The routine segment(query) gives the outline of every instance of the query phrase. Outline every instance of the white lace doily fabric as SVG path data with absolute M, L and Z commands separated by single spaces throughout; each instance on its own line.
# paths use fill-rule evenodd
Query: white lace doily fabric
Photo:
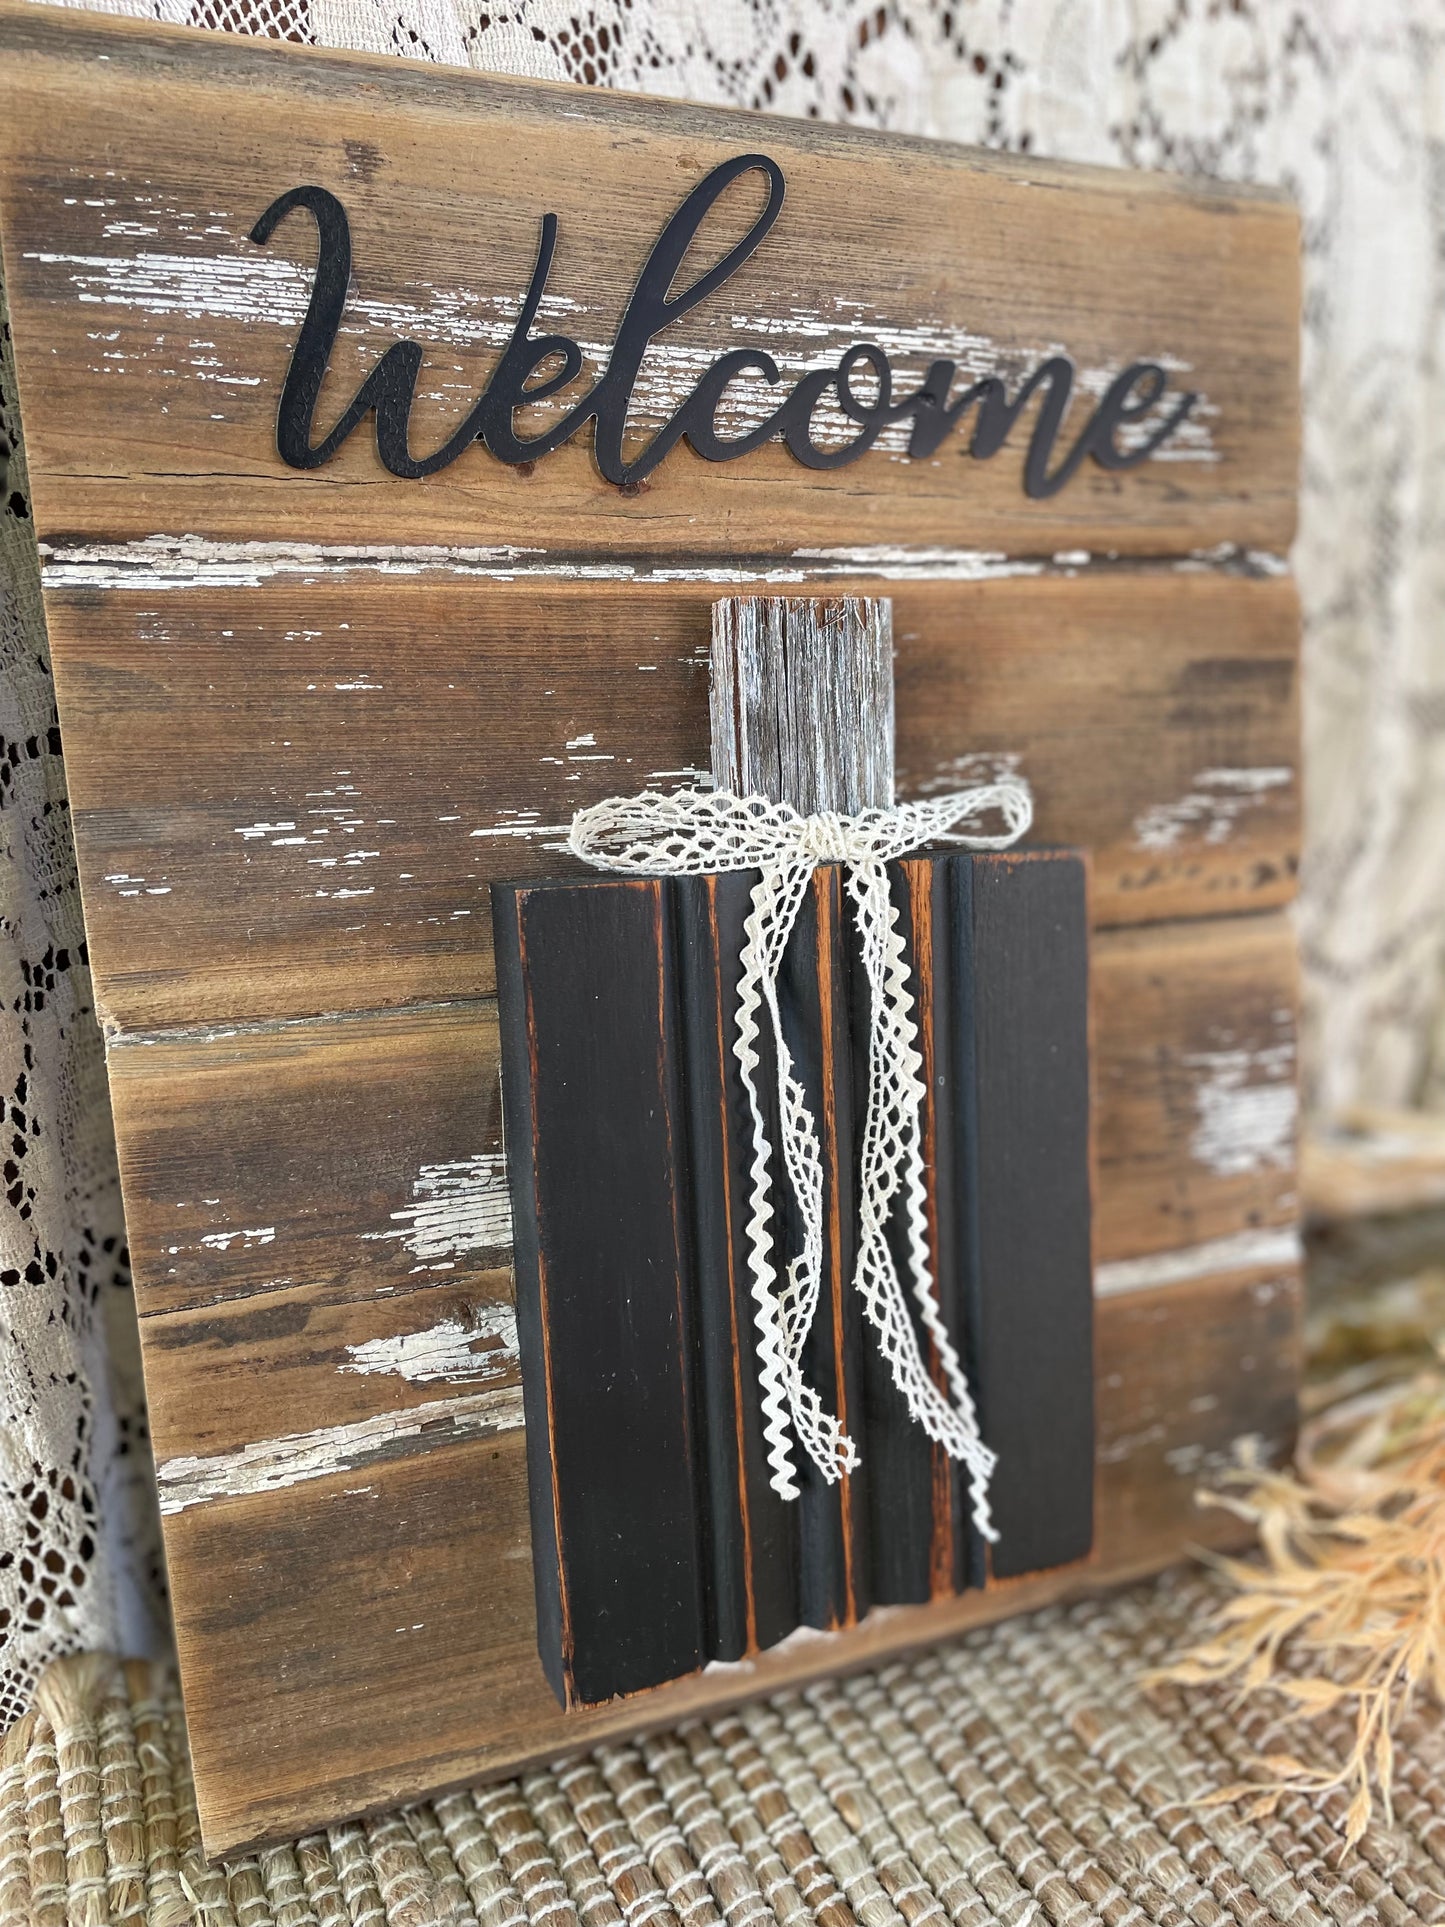
M 100 1034 L 93 1011 L 23 459 L 19 448 L 7 324 L 0 345 L 0 981 L 0 1497 L 0 1729 L 22 1710 L 35 1674 L 52 1655 L 75 1645 L 123 1641 L 137 1651 L 153 1646 L 162 1612 L 162 1574 L 135 1322 Z
M 109 9 L 191 24 L 884 127 L 1085 160 L 1286 184 L 1306 220 L 1305 459 L 1297 566 L 1306 608 L 1307 863 L 1300 917 L 1309 1004 L 1308 1085 L 1316 1108 L 1445 1101 L 1445 354 L 1445 9 L 1432 0 L 734 0 L 113 0 Z M 154 1634 L 160 1569 L 143 1465 L 147 1455 L 99 1040 L 93 1024 L 9 367 L 0 399 L 0 650 L 0 971 L 12 1016 L 0 1036 L 0 1097 L 7 1108 L 0 1154 L 0 1394 L 11 1409 L 0 1449 L 0 1724 L 50 1653 L 74 1645 L 144 1646 Z

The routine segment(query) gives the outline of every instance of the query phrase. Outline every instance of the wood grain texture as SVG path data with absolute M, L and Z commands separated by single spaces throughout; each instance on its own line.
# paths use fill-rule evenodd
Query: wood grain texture
M 804 815 L 891 808 L 894 800 L 895 737 L 892 602 L 886 597 L 752 597 L 726 597 L 713 604 L 710 668 L 710 746 L 712 778 L 719 790 L 786 803 Z
M 253 540 L 262 528 L 319 541 L 486 544 L 502 549 L 787 556 L 851 543 L 945 545 L 1043 555 L 1065 548 L 1180 554 L 1226 542 L 1284 553 L 1292 536 L 1297 452 L 1298 219 L 1285 200 L 1257 190 L 994 155 L 930 142 L 392 63 L 6 7 L 0 114 L 5 262 L 40 535 L 70 543 L 171 533 Z M 1123 474 L 1087 468 L 1047 504 L 1023 498 L 1020 449 L 974 463 L 956 439 L 912 462 L 881 450 L 841 471 L 804 471 L 776 444 L 721 469 L 678 451 L 633 495 L 602 482 L 584 445 L 567 445 L 525 479 L 473 448 L 433 487 L 386 476 L 361 434 L 324 470 L 296 475 L 271 450 L 275 402 L 310 284 L 315 232 L 294 215 L 263 250 L 246 236 L 275 196 L 306 183 L 338 194 L 352 217 L 355 289 L 322 417 L 329 422 L 384 347 L 405 334 L 425 345 L 414 445 L 435 448 L 466 413 L 510 332 L 533 266 L 542 214 L 557 213 L 560 239 L 550 291 L 593 368 L 605 358 L 633 282 L 667 217 L 712 166 L 760 147 L 783 167 L 788 187 L 780 223 L 723 289 L 671 325 L 645 362 L 633 423 L 659 422 L 725 348 L 766 347 L 792 381 L 863 338 L 879 337 L 912 387 L 939 354 L 1011 377 L 1062 343 L 1094 392 L 1131 360 L 1161 356 L 1203 398 L 1170 456 Z M 741 183 L 701 245 L 716 259 L 758 211 L 759 191 Z
M 98 997 L 110 1025 L 127 1028 L 312 1013 L 485 994 L 494 984 L 488 883 L 582 872 L 558 846 L 574 809 L 620 792 L 699 780 L 709 768 L 708 685 L 712 584 L 509 586 L 325 575 L 254 589 L 51 591 L 48 618 L 64 708 L 67 761 Z M 900 795 L 937 793 L 1008 762 L 1034 785 L 1037 838 L 1091 853 L 1095 917 L 1102 926 L 1273 906 L 1292 896 L 1298 844 L 1296 597 L 1291 583 L 1207 574 L 1055 575 L 988 582 L 896 584 L 897 765 Z
M 163 1498 L 174 1504 L 196 1485 L 192 1458 L 210 1459 L 221 1484 L 257 1442 L 376 1422 L 457 1395 L 518 1387 L 514 1349 L 506 1358 L 491 1307 L 510 1304 L 510 1223 L 502 1174 L 495 1007 L 487 1003 L 124 1042 L 111 1049 L 110 1072 Z M 1291 934 L 1280 915 L 1100 935 L 1093 946 L 1096 1137 L 1095 1259 L 1101 1283 L 1135 1287 L 1182 1250 L 1207 1272 L 1210 1252 L 1286 1232 L 1296 1222 Z M 431 1360 L 384 1345 L 359 1362 L 348 1348 L 386 1338 L 433 1331 Z M 368 1432 L 355 1450 L 376 1449 Z
M 190 1509 L 168 1521 L 167 1543 L 204 1835 L 210 1854 L 268 1837 L 291 1837 L 337 1812 L 381 1807 L 631 1730 L 847 1668 L 1060 1595 L 1059 1575 L 1013 1582 L 924 1608 L 899 1608 L 844 1634 L 821 1635 L 660 1690 L 647 1700 L 562 1715 L 536 1659 L 523 1438 L 514 1432 L 275 1492 Z M 1098 1323 L 1099 1409 L 1096 1558 L 1063 1588 L 1077 1593 L 1167 1564 L 1182 1543 L 1238 1543 L 1238 1521 L 1194 1507 L 1196 1486 L 1221 1472 L 1242 1435 L 1254 1437 L 1269 1458 L 1283 1454 L 1292 1433 L 1298 1361 L 1298 1278 L 1291 1268 L 1267 1267 L 1100 1302 Z
M 1266 916 L 1168 925 L 1115 932 L 1095 944 L 1093 978 L 1099 1183 L 1096 1256 L 1123 1260 L 1298 1220 L 1296 1044 L 1298 970 L 1292 932 L 1284 919 Z

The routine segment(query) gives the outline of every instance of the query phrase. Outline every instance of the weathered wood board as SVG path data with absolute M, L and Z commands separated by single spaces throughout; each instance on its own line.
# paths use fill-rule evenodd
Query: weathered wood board
M 548 569 L 563 555 L 773 557 L 799 570 L 846 560 L 848 549 L 961 547 L 1047 557 L 1059 550 L 1178 555 L 1224 543 L 1283 553 L 1293 532 L 1297 452 L 1298 269 L 1293 209 L 1256 190 L 1089 169 L 794 122 L 231 40 L 200 43 L 86 19 L 60 27 L 12 8 L 6 23 L 6 270 L 32 424 L 27 434 L 41 524 L 79 551 L 191 535 L 244 545 L 232 562 L 244 570 L 258 540 L 293 567 L 325 544 L 470 547 L 474 560 Z M 568 326 L 590 368 L 607 360 L 633 280 L 680 199 L 717 163 L 761 150 L 787 178 L 785 213 L 720 294 L 672 323 L 639 382 L 632 424 L 656 425 L 724 349 L 766 349 L 791 378 L 876 339 L 916 381 L 936 357 L 1016 375 L 1061 345 L 1094 393 L 1127 361 L 1160 356 L 1200 401 L 1168 455 L 1127 475 L 1084 470 L 1045 507 L 1021 495 L 1021 449 L 975 465 L 955 437 L 922 461 L 885 446 L 856 468 L 803 471 L 777 443 L 721 469 L 679 453 L 634 496 L 607 485 L 579 440 L 520 478 L 476 448 L 427 488 L 384 473 L 361 435 L 321 472 L 286 473 L 267 460 L 277 388 L 306 307 L 316 233 L 298 212 L 262 248 L 247 235 L 276 196 L 305 183 L 335 194 L 351 215 L 354 286 L 323 419 L 392 340 L 413 335 L 426 345 L 413 443 L 431 451 L 464 414 L 508 339 L 535 263 L 542 215 L 558 215 L 557 252 L 538 328 Z M 756 214 L 761 190 L 750 175 L 698 240 L 698 266 L 717 260 Z
M 199 1770 L 215 1789 L 211 1837 L 237 1840 L 309 1825 L 339 1806 L 377 1803 L 575 1741 L 536 1660 L 507 1202 L 501 1171 L 494 1006 L 488 1000 L 439 1008 L 124 1038 L 110 1056 L 168 1550 Z M 1181 1545 L 1228 1537 L 1230 1520 L 1193 1510 L 1193 1492 L 1246 1432 L 1279 1451 L 1290 1433 L 1296 1372 L 1293 943 L 1284 917 L 1274 914 L 1105 932 L 1095 942 L 1099 1463 L 1096 1558 L 1076 1586 L 1164 1563 Z M 928 1636 L 926 1623 L 896 1613 L 851 1635 L 860 1656 Z M 445 1695 L 446 1731 L 431 1721 L 418 1752 L 395 1758 L 395 1728 Z M 351 1667 L 366 1693 L 318 1738 L 315 1717 Z M 505 1589 L 467 1627 L 463 1653 L 453 1615 L 481 1574 Z M 304 1547 L 304 1587 L 280 1609 L 276 1557 Z M 478 1713 L 477 1679 L 515 1670 L 506 1705 Z M 778 1657 L 725 1677 L 734 1691 L 784 1678 Z M 1001 1610 L 998 1595 L 959 1602 L 956 1624 Z M 586 1732 L 619 1731 L 628 1713 L 589 1712 Z M 657 1719 L 699 1701 L 692 1687 L 671 1689 Z M 259 1651 L 246 1630 L 276 1623 L 275 1651 Z M 298 1674 L 275 1654 L 305 1651 L 311 1663 Z M 831 1659 L 811 1649 L 794 1657 L 821 1671 Z
M 502 1169 L 495 1005 L 487 1000 L 428 1009 L 117 1038 L 110 1053 L 111 1090 L 121 1142 L 130 1240 L 147 1347 L 168 1353 L 168 1371 L 152 1383 L 152 1424 L 165 1492 L 169 1463 L 189 1451 L 208 1457 L 241 1452 L 271 1422 L 275 1437 L 396 1407 L 415 1385 L 444 1381 L 379 1361 L 377 1372 L 341 1371 L 345 1350 L 289 1341 L 344 1315 L 370 1320 L 363 1344 L 396 1312 L 398 1333 L 456 1317 L 471 1291 L 482 1305 L 509 1301 L 510 1216 Z M 1205 1253 L 1208 1269 L 1227 1269 L 1256 1236 L 1286 1233 L 1296 1220 L 1293 1126 L 1295 1050 L 1293 942 L 1286 918 L 1277 914 L 1101 933 L 1092 956 L 1098 1178 L 1094 1256 L 1105 1284 L 1139 1260 L 1141 1282 L 1174 1252 Z M 493 1350 L 481 1332 L 463 1339 L 453 1357 Z
M 166 1535 L 171 1572 L 192 1578 L 177 1624 L 197 1785 L 208 1786 L 207 1824 L 212 1842 L 286 1836 L 321 1823 L 331 1813 L 398 1801 L 483 1774 L 507 1772 L 606 1737 L 854 1666 L 1061 1595 L 1059 1575 L 1013 1582 L 942 1605 L 893 1609 L 845 1635 L 823 1636 L 661 1689 L 638 1700 L 563 1716 L 537 1662 L 523 1436 L 519 1428 L 406 1453 L 391 1464 L 324 1475 L 172 1514 Z M 1229 1465 L 1236 1440 L 1248 1434 L 1268 1457 L 1285 1451 L 1293 1434 L 1299 1362 L 1299 1276 L 1289 1260 L 1102 1298 L 1097 1315 L 1098 1424 L 1095 1560 L 1062 1589 L 1077 1594 L 1167 1565 L 1182 1546 L 1238 1543 L 1237 1521 L 1193 1507 L 1194 1490 Z
M 582 870 L 558 845 L 573 811 L 620 791 L 698 780 L 708 769 L 707 639 L 716 583 L 570 586 L 395 578 L 342 568 L 239 590 L 196 579 L 165 587 L 51 587 L 47 606 L 66 704 L 67 763 L 101 1009 L 123 1029 L 205 1022 L 211 1016 L 305 1015 L 489 993 L 494 985 L 488 884 Z M 1297 597 L 1290 581 L 1162 570 L 1028 574 L 987 582 L 894 584 L 899 794 L 929 794 L 1014 757 L 1036 790 L 1038 838 L 1090 849 L 1096 920 L 1111 925 L 1273 907 L 1294 893 Z
M 0 3 L 0 235 L 94 970 L 103 1008 L 202 1825 L 214 1853 L 899 1649 L 952 1627 L 1156 1566 L 1231 1523 L 1192 1509 L 1191 1492 L 1246 1434 L 1285 1449 L 1297 1367 L 1293 952 L 1285 919 L 1298 847 L 1296 597 L 1286 574 L 1297 466 L 1297 223 L 1283 200 L 1247 193 Z M 821 592 L 894 596 L 900 793 L 926 795 L 1009 760 L 1035 787 L 1040 839 L 1086 847 L 1093 869 L 1098 1460 L 1095 1557 L 1080 1569 L 911 1609 L 588 1713 L 561 1714 L 538 1664 L 499 1116 L 488 885 L 568 871 L 556 844 L 573 810 L 612 792 L 691 781 L 706 769 L 709 606 L 729 592 Z M 887 355 L 895 398 L 950 360 L 962 381 L 1020 383 L 1062 353 L 1076 370 L 1056 461 L 1131 364 L 1150 360 L 1196 400 L 1174 434 L 1134 467 L 1087 460 L 1052 494 L 1025 493 L 1025 459 L 1050 389 L 992 453 L 960 427 L 913 456 L 905 416 L 848 466 L 809 467 L 777 438 L 723 463 L 680 447 L 634 484 L 605 480 L 591 429 L 520 467 L 475 444 L 423 481 L 387 472 L 370 421 L 319 467 L 288 467 L 276 449 L 278 403 L 313 281 L 318 225 L 296 208 L 259 244 L 247 235 L 278 195 L 311 185 L 350 216 L 351 284 L 317 414 L 317 439 L 398 339 L 422 347 L 410 449 L 434 451 L 504 364 L 550 212 L 557 242 L 535 324 L 578 344 L 572 386 L 514 411 L 518 432 L 542 433 L 612 360 L 648 250 L 710 169 L 751 153 L 787 178 L 777 220 L 709 297 L 657 330 L 637 373 L 622 453 L 631 460 L 726 351 L 772 355 L 780 382 L 740 381 L 715 400 L 718 434 L 745 435 L 761 408 L 866 340 Z M 755 223 L 768 177 L 753 167 L 720 200 L 680 276 L 685 283 Z M 860 426 L 824 395 L 809 433 L 836 451 Z

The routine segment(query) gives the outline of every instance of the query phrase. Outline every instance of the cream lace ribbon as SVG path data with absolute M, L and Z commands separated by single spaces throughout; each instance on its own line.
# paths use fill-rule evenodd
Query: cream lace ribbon
M 885 864 L 936 841 L 974 849 L 1006 848 L 1028 830 L 1033 800 L 1025 782 L 1008 777 L 973 789 L 850 815 L 827 812 L 805 817 L 785 805 L 719 791 L 687 790 L 609 799 L 575 815 L 568 840 L 573 853 L 594 867 L 655 877 L 759 869 L 745 930 L 734 1049 L 749 1102 L 753 1129 L 748 1258 L 771 1486 L 786 1500 L 799 1496 L 788 1427 L 830 1483 L 859 1464 L 857 1448 L 803 1374 L 801 1354 L 817 1310 L 823 1266 L 823 1169 L 817 1129 L 783 1036 L 778 1000 L 779 967 L 816 867 L 830 862 L 844 866 L 870 990 L 869 1081 L 860 1164 L 858 1250 L 853 1282 L 913 1419 L 969 1471 L 973 1519 L 983 1537 L 994 1539 L 986 1491 L 996 1457 L 981 1439 L 967 1377 L 941 1317 L 930 1257 L 921 1134 L 924 1087 L 906 949 L 890 894 Z M 773 1252 L 772 1150 L 757 1088 L 759 1011 L 766 1008 L 776 1054 L 782 1163 L 803 1225 L 802 1249 L 787 1262 L 781 1283 Z M 948 1389 L 945 1395 L 927 1368 L 885 1230 L 901 1192 L 906 1217 L 909 1283 L 920 1320 L 935 1350 Z M 989 835 L 960 828 L 996 810 L 1003 817 L 1003 832 Z

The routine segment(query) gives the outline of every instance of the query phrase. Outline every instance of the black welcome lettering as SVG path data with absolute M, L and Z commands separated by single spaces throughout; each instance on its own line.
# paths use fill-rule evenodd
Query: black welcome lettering
M 531 328 L 544 292 L 556 244 L 557 217 L 550 213 L 544 216 L 537 260 L 513 333 L 473 415 L 472 438 L 480 438 L 500 461 L 514 465 L 539 459 L 566 440 L 575 430 L 570 418 L 542 433 L 524 439 L 515 435 L 514 421 L 517 409 L 545 400 L 571 383 L 582 370 L 583 356 L 578 344 L 559 333 L 532 337 Z M 534 379 L 549 361 L 560 361 L 560 366 L 540 381 Z
M 409 453 L 409 420 L 424 351 L 419 343 L 406 339 L 389 347 L 332 428 L 318 444 L 312 442 L 315 409 L 340 326 L 351 269 L 350 224 L 340 201 L 324 188 L 305 186 L 288 191 L 271 204 L 251 230 L 251 241 L 264 245 L 285 215 L 300 206 L 312 214 L 318 230 L 317 263 L 306 314 L 281 392 L 276 431 L 278 453 L 290 467 L 309 470 L 330 460 L 370 412 L 375 411 L 378 455 L 389 472 L 408 479 L 420 478 L 450 465 L 477 436 L 476 410 L 433 456 L 418 460 Z
M 329 431 L 315 441 L 315 413 L 343 316 L 352 263 L 350 225 L 339 199 L 317 185 L 294 188 L 274 201 L 253 227 L 251 240 L 264 245 L 293 208 L 309 211 L 318 229 L 317 261 L 305 316 L 283 385 L 275 429 L 278 453 L 289 466 L 308 470 L 329 461 L 367 416 L 374 413 L 378 457 L 392 474 L 414 479 L 444 470 L 478 440 L 505 464 L 534 463 L 568 442 L 591 420 L 596 463 L 605 480 L 624 487 L 643 481 L 682 442 L 711 463 L 737 460 L 776 437 L 810 469 L 840 469 L 864 456 L 889 424 L 912 421 L 906 450 L 913 459 L 930 458 L 971 413 L 970 457 L 989 460 L 1005 445 L 1030 403 L 1039 398 L 1024 464 L 1024 493 L 1041 500 L 1060 492 L 1087 458 L 1106 471 L 1134 468 L 1154 454 L 1178 431 L 1199 398 L 1182 392 L 1157 416 L 1169 384 L 1158 362 L 1133 362 L 1115 377 L 1066 453 L 1055 455 L 1075 386 L 1074 364 L 1064 355 L 1050 355 L 1025 374 L 1012 394 L 998 375 L 983 375 L 952 396 L 957 363 L 936 359 L 917 388 L 895 399 L 895 375 L 888 355 L 873 342 L 856 342 L 833 365 L 804 371 L 774 409 L 747 432 L 725 437 L 718 431 L 717 415 L 730 384 L 747 375 L 781 388 L 783 375 L 771 353 L 755 348 L 731 349 L 709 366 L 671 417 L 630 460 L 626 452 L 629 411 L 647 350 L 666 330 L 723 286 L 759 248 L 781 214 L 786 186 L 781 167 L 765 154 L 744 154 L 715 167 L 686 197 L 660 233 L 628 300 L 605 370 L 561 417 L 531 435 L 517 433 L 517 413 L 562 393 L 584 370 L 580 345 L 561 333 L 532 334 L 557 247 L 557 216 L 543 216 L 535 265 L 512 331 L 483 393 L 457 429 L 432 454 L 413 455 L 408 430 L 424 348 L 408 338 L 389 345 Z M 672 288 L 688 252 L 726 188 L 749 172 L 764 176 L 766 204 L 742 238 L 677 294 Z M 834 446 L 815 441 L 815 416 L 827 399 L 858 431 Z M 871 398 L 858 394 L 854 377 L 865 369 L 871 377 Z
M 676 444 L 682 432 L 676 414 L 630 464 L 622 454 L 627 414 L 646 349 L 658 334 L 724 284 L 755 251 L 782 211 L 785 178 L 777 164 L 764 155 L 744 155 L 719 165 L 694 188 L 664 228 L 639 277 L 620 324 L 607 372 L 598 383 L 598 400 L 585 406 L 596 417 L 595 446 L 597 465 L 606 479 L 622 486 L 644 479 Z M 669 293 L 689 247 L 721 193 L 742 174 L 761 171 L 769 184 L 765 207 L 742 239 L 676 297 Z M 577 410 L 578 425 L 585 416 Z

